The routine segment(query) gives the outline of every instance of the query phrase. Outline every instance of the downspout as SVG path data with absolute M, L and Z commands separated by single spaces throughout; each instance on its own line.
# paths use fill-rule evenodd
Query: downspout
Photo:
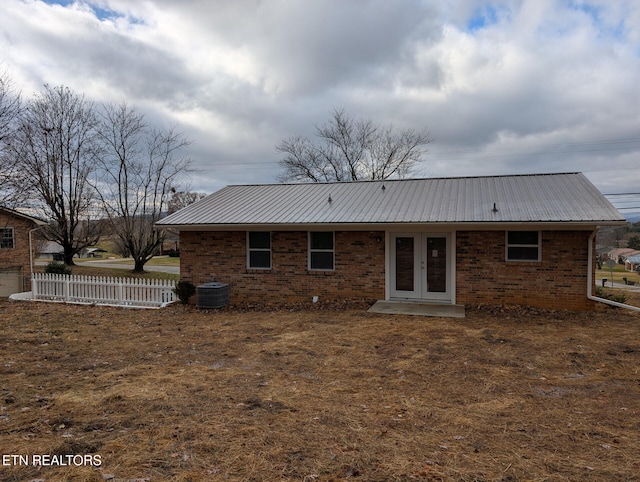
M 640 311 L 640 307 L 633 306 L 594 296 L 592 291 L 593 283 L 593 247 L 595 238 L 598 230 L 596 228 L 589 237 L 588 246 L 588 262 L 587 297 L 588 299 L 621 308 L 629 309 L 635 311 Z
M 28 235 L 29 241 L 29 245 L 30 267 L 30 275 L 31 279 L 33 278 L 34 270 L 33 251 L 32 234 L 36 231 L 44 228 L 48 226 L 47 225 L 43 225 L 29 231 Z M 22 290 L 23 288 L 24 290 L 24 284 L 23 286 Z

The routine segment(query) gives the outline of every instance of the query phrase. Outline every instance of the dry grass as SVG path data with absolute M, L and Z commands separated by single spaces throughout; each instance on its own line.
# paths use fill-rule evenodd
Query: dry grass
M 102 466 L 62 467 L 0 466 L 0 481 L 150 480 L 328 481 L 333 480 L 394 481 L 582 481 L 640 480 L 640 316 L 610 308 L 594 313 L 542 312 L 492 308 L 469 310 L 466 320 L 366 314 L 362 309 L 311 309 L 304 311 L 198 311 L 192 307 L 176 306 L 163 310 L 138 310 L 0 301 L 1 334 L 0 339 L 0 453 L 5 454 L 101 454 Z

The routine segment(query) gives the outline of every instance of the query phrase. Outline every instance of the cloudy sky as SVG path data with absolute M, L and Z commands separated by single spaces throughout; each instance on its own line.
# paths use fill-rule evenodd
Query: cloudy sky
M 351 115 L 402 128 L 426 128 L 435 139 L 417 174 L 427 177 L 582 171 L 605 193 L 640 192 L 640 3 L 636 0 L 185 0 L 45 0 L 3 0 L 0 21 L 0 69 L 6 71 L 27 98 L 44 85 L 65 85 L 95 101 L 126 102 L 144 111 L 149 121 L 162 126 L 177 125 L 193 142 L 188 151 L 196 169 L 190 176 L 192 189 L 209 193 L 231 183 L 273 183 L 280 172 L 275 144 L 295 134 L 312 136 L 315 126 L 327 121 L 333 108 L 343 108 Z

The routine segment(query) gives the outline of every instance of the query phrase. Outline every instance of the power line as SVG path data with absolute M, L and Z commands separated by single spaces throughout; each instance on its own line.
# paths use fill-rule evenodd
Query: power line
M 471 159 L 476 160 L 531 156 L 541 156 L 551 154 L 584 153 L 591 153 L 630 150 L 640 150 L 640 137 L 632 137 L 628 138 L 606 139 L 594 141 L 544 144 L 516 147 L 491 147 L 491 153 L 477 154 L 478 147 L 444 149 L 435 153 L 438 157 L 432 157 L 429 161 L 446 161 Z M 208 166 L 199 166 L 196 170 L 205 171 L 211 169 L 242 169 L 250 165 L 252 169 L 275 169 L 278 161 L 254 161 L 234 162 L 227 164 L 219 164 Z M 626 168 L 613 168 L 608 167 L 601 169 L 584 170 L 581 172 L 590 173 L 630 170 Z M 636 194 L 640 193 L 621 193 L 614 195 Z
M 608 198 L 617 210 L 622 211 L 624 210 L 629 211 L 640 210 L 640 205 L 627 206 L 626 204 L 632 203 L 633 204 L 638 204 L 640 201 L 640 192 L 627 192 L 623 193 L 612 193 L 604 194 L 605 197 Z

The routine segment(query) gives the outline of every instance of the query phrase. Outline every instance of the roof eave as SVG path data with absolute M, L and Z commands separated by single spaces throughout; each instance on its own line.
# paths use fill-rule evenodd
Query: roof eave
M 21 212 L 6 207 L 0 206 L 0 211 L 3 211 L 11 215 L 33 223 L 38 226 L 44 226 L 48 224 L 47 222 L 41 219 L 21 213 Z
M 381 223 L 377 222 L 367 223 L 230 223 L 168 224 L 156 223 L 156 227 L 181 231 L 233 231 L 266 230 L 291 231 L 314 229 L 349 230 L 387 230 L 397 228 L 415 227 L 420 228 L 437 228 L 453 230 L 455 229 L 462 230 L 502 229 L 521 226 L 534 226 L 539 229 L 549 228 L 576 229 L 590 229 L 602 226 L 623 226 L 628 223 L 623 220 L 586 220 L 582 221 L 489 221 L 480 222 L 476 221 L 452 222 L 391 222 Z

